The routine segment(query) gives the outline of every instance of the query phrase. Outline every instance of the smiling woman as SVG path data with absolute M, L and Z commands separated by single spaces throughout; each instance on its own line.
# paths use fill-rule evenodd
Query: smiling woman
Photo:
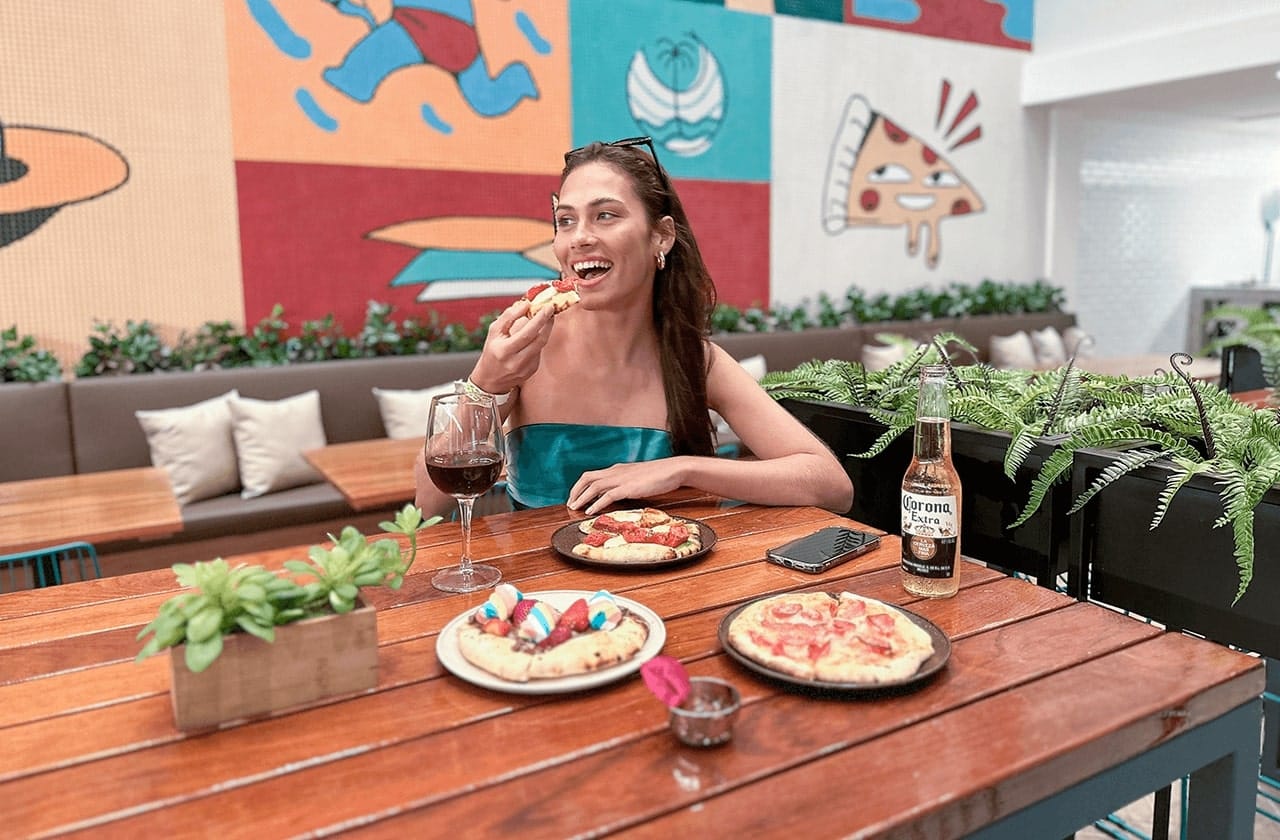
M 838 461 L 824 445 L 761 389 L 753 377 L 707 337 L 717 295 L 677 192 L 653 152 L 649 137 L 592 144 L 568 152 L 554 206 L 555 234 L 553 250 L 563 276 L 554 286 L 573 287 L 581 302 L 567 309 L 535 308 L 527 297 L 516 301 L 494 320 L 470 381 L 483 390 L 511 397 L 504 403 L 508 452 L 508 490 L 515 505 L 527 507 L 564 504 L 592 515 L 621 500 L 650 498 L 684 486 L 764 504 L 812 504 L 843 512 L 851 506 L 852 486 Z M 717 411 L 758 459 L 744 462 L 716 457 L 710 410 Z M 418 502 L 431 511 L 449 506 L 419 474 Z

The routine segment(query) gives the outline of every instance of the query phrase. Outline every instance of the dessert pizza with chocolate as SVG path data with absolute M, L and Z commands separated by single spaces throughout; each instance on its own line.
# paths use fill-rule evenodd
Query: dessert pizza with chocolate
M 543 308 L 552 307 L 554 314 L 558 314 L 579 302 L 579 295 L 572 281 L 562 278 L 549 283 L 540 283 L 530 288 L 523 297 L 530 302 L 529 313 L 530 319 Z
M 748 605 L 729 623 L 727 639 L 736 651 L 751 660 L 790 676 L 825 682 L 874 685 L 896 682 L 911 677 L 935 651 L 930 634 L 903 612 L 886 603 L 845 591 L 840 593 L 789 593 L 765 598 Z
M 573 554 L 594 561 L 622 564 L 633 563 L 650 563 L 692 556 L 702 548 L 701 533 L 696 523 L 676 518 L 657 508 L 643 508 L 602 514 L 579 522 L 578 528 L 582 535 L 579 542 L 572 549 Z
M 649 637 L 649 628 L 641 618 L 618 604 L 610 593 L 601 589 L 589 597 L 576 599 L 562 611 L 548 601 L 527 597 L 511 584 L 503 583 L 496 587 L 489 597 L 458 629 L 459 653 L 471 664 L 502 679 L 517 682 L 561 677 L 591 672 L 627 661 L 637 654 Z

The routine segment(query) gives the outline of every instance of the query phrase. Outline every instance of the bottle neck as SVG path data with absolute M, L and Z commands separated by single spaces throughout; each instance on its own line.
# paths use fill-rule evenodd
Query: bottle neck
M 933 417 L 917 416 L 914 439 L 914 458 L 921 462 L 949 460 L 951 454 L 950 431 L 950 421 L 945 417 Z
M 917 405 L 915 431 L 915 457 L 919 460 L 940 460 L 950 456 L 950 432 L 949 425 L 950 411 L 947 384 L 947 371 L 945 365 L 926 365 L 922 368 Z

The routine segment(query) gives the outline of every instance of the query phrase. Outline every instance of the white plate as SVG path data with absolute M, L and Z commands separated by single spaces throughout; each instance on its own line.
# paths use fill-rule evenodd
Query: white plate
M 647 640 L 637 653 L 628 661 L 596 671 L 564 677 L 532 680 L 523 683 L 502 679 L 468 662 L 460 652 L 457 639 L 458 629 L 475 611 L 476 607 L 470 608 L 450 621 L 438 635 L 436 650 L 439 661 L 446 669 L 463 680 L 484 688 L 517 694 L 549 694 L 575 692 L 613 682 L 637 672 L 644 663 L 659 653 L 665 642 L 666 632 L 662 619 L 650 609 L 628 598 L 614 595 L 616 602 L 638 616 L 647 624 L 649 631 Z M 522 593 L 527 597 L 546 601 L 562 612 L 578 598 L 589 598 L 595 592 L 582 590 L 553 590 Z

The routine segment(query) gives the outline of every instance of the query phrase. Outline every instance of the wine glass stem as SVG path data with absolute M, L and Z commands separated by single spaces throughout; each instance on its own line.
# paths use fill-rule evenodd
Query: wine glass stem
M 459 566 L 461 574 L 469 578 L 472 574 L 471 544 L 472 516 L 474 497 L 466 497 L 458 499 L 463 537 L 463 546 Z

